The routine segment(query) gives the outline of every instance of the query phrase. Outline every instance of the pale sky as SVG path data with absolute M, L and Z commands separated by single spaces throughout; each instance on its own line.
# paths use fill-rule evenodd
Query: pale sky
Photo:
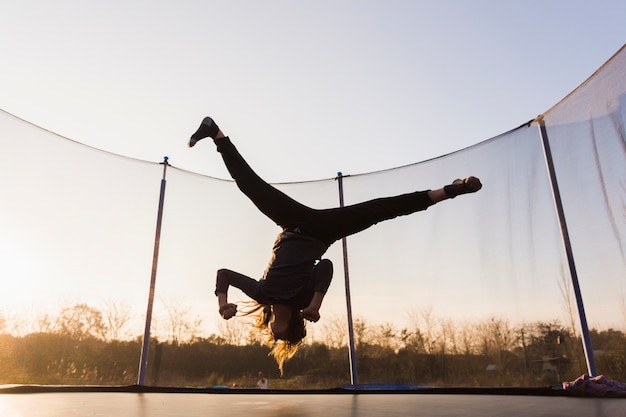
M 0 109 L 43 128 L 95 148 L 157 164 L 167 155 L 172 166 L 218 178 L 229 177 L 217 155 L 206 146 L 188 150 L 185 142 L 205 115 L 212 115 L 226 134 L 230 135 L 255 169 L 269 182 L 289 182 L 333 178 L 339 170 L 346 174 L 366 173 L 422 161 L 479 143 L 519 126 L 549 109 L 584 81 L 624 45 L 623 27 L 626 5 L 623 1 L 417 1 L 218 1 L 14 1 L 0 0 L 0 49 L 3 63 L 0 80 Z M 269 254 L 270 240 L 260 249 L 264 257 Z M 145 235 L 149 253 L 152 235 Z M 6 175 L 1 181 L 15 181 Z
M 174 166 L 219 177 L 228 177 L 220 162 L 211 165 L 202 153 L 189 151 L 183 144 L 204 115 L 213 115 L 225 132 L 254 155 L 251 163 L 269 181 L 282 182 L 333 177 L 337 171 L 354 174 L 395 167 L 438 156 L 476 143 L 515 128 L 556 104 L 613 55 L 624 43 L 623 17 L 626 13 L 624 1 L 498 1 L 395 1 L 203 1 L 109 1 L 105 2 L 6 0 L 0 1 L 0 47 L 4 64 L 0 79 L 0 108 L 51 131 L 97 148 L 158 163 L 166 154 Z

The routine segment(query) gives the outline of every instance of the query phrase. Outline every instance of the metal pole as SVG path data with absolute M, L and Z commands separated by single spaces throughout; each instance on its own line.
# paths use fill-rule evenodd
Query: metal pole
M 358 376 L 356 358 L 356 353 L 354 337 L 353 320 L 352 314 L 351 299 L 349 280 L 348 255 L 347 246 L 347 237 L 342 237 L 343 258 L 344 274 L 346 298 L 349 344 L 350 373 L 351 375 L 351 384 L 354 385 L 358 384 Z M 338 172 L 337 177 L 339 189 L 339 193 L 340 207 L 344 207 L 343 180 L 343 176 L 341 172 Z
M 166 171 L 168 164 L 168 158 L 167 155 L 162 163 L 163 167 L 163 174 L 161 182 L 157 221 L 153 257 L 150 286 L 144 333 L 142 347 L 137 384 L 141 386 L 145 384 L 146 371 L 147 367 L 150 339 L 150 332 L 154 299 L 156 278 L 158 259 L 160 240 L 161 226 L 165 193 L 166 181 Z
M 560 226 L 563 243 L 568 262 L 573 288 L 577 304 L 582 335 L 584 352 L 586 357 L 588 372 L 589 376 L 597 376 L 596 365 L 589 331 L 577 274 L 563 207 L 557 180 L 547 133 L 544 120 L 541 115 L 538 119 L 538 124 L 551 185 L 555 206 Z

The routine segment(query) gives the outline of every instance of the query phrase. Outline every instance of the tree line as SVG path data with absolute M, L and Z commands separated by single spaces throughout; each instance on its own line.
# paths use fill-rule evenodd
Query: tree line
M 434 317 L 429 310 L 414 314 L 408 327 L 400 328 L 391 323 L 372 324 L 363 319 L 355 320 L 356 359 L 359 383 L 443 386 L 545 386 L 573 380 L 587 371 L 581 342 L 575 331 L 555 320 L 514 325 L 505 319 L 491 318 L 476 322 L 461 322 Z M 285 364 L 285 375 L 281 377 L 274 361 L 267 356 L 268 349 L 245 322 L 233 320 L 221 323 L 219 333 L 203 338 L 194 333 L 199 323 L 186 319 L 184 314 L 171 314 L 170 332 L 164 341 L 152 337 L 149 350 L 147 384 L 164 386 L 222 386 L 255 387 L 259 371 L 270 379 L 270 387 L 296 389 L 329 388 L 350 384 L 350 375 L 345 321 L 338 319 L 325 319 L 325 324 L 313 331 L 294 358 Z M 40 318 L 36 331 L 18 335 L 11 334 L 7 319 L 0 319 L 0 384 L 132 385 L 136 383 L 142 338 L 122 338 L 127 311 L 119 305 L 105 313 L 84 303 L 62 308 L 57 315 Z M 598 370 L 609 379 L 626 381 L 626 336 L 622 331 L 610 329 L 591 332 Z

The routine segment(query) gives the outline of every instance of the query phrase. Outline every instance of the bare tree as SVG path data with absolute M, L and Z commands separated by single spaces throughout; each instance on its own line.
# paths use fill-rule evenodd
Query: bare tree
M 244 345 L 251 342 L 253 343 L 257 341 L 261 342 L 262 336 L 254 336 L 253 334 L 258 335 L 258 332 L 253 331 L 254 328 L 244 320 L 229 319 L 231 320 L 220 320 L 218 323 L 218 328 L 219 334 L 227 345 Z
M 105 328 L 101 312 L 100 311 L 85 304 L 77 304 L 70 307 L 64 307 L 61 311 L 56 321 L 56 328 L 59 333 L 66 335 L 78 340 L 82 340 L 89 337 L 103 338 L 105 333 Z
M 475 354 L 477 350 L 476 347 L 478 343 L 477 341 L 476 326 L 475 324 L 468 322 L 464 322 L 460 325 L 460 329 L 458 332 L 458 337 L 460 344 L 459 348 L 461 353 L 468 356 L 472 354 Z
M 454 322 L 450 319 L 446 320 L 440 320 L 440 328 L 439 349 L 442 354 L 446 353 L 458 354 L 460 349 L 457 343 L 458 335 L 457 327 Z
M 338 317 L 329 317 L 324 320 L 322 328 L 322 339 L 326 345 L 332 348 L 339 348 L 347 346 L 348 336 L 348 328 L 346 319 Z
M 394 325 L 390 323 L 383 323 L 385 324 L 376 325 L 373 330 L 372 334 L 373 332 L 375 338 L 373 342 L 377 344 L 384 349 L 389 349 L 397 352 L 400 346 L 400 340 L 398 331 Z
M 485 323 L 480 324 L 477 329 L 481 352 L 496 364 L 500 370 L 506 368 L 507 364 L 506 357 L 506 353 L 512 351 L 515 346 L 517 336 L 507 319 L 501 319 L 491 318 Z
M 354 319 L 353 328 L 354 337 L 357 347 L 360 345 L 371 344 L 374 342 L 373 337 L 374 337 L 373 333 L 369 332 L 369 326 L 365 319 L 361 317 Z M 347 336 L 348 329 L 346 325 L 345 330 Z
M 38 313 L 32 325 L 32 331 L 36 333 L 51 333 L 54 331 L 55 323 L 55 319 L 51 317 L 49 313 Z
M 411 328 L 411 334 L 406 340 L 411 348 L 420 352 L 431 354 L 436 353 L 439 349 L 441 344 L 437 339 L 439 338 L 437 326 L 437 321 L 433 316 L 431 307 L 417 312 L 409 312 L 409 317 Z
M 124 332 L 125 328 L 130 320 L 132 315 L 130 306 L 126 304 L 113 301 L 108 301 L 105 303 L 106 309 L 104 310 L 105 334 L 105 338 L 107 341 L 120 340 L 124 337 L 129 337 Z
M 190 341 L 196 337 L 199 332 L 201 323 L 201 319 L 197 318 L 193 319 L 188 319 L 190 308 L 187 306 L 183 306 L 181 302 L 174 300 L 169 302 L 163 302 L 167 317 L 167 323 L 169 336 L 168 339 L 172 344 L 176 345 L 182 342 Z

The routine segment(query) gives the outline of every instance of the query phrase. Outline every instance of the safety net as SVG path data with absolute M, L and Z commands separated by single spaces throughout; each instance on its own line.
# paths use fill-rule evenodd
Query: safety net
M 2 278 L 0 282 L 0 383 L 125 385 L 137 382 L 151 278 L 156 277 L 146 385 L 255 387 L 261 371 L 274 388 L 310 388 L 360 384 L 541 386 L 571 380 L 589 371 L 589 356 L 597 363 L 597 372 L 619 380 L 626 380 L 626 150 L 626 49 L 622 49 L 578 88 L 539 118 L 498 136 L 438 158 L 383 171 L 306 182 L 273 184 L 293 198 L 316 209 L 340 205 L 339 180 L 346 205 L 385 196 L 441 187 L 456 178 L 475 175 L 485 184 L 480 192 L 442 202 L 425 211 L 378 224 L 331 246 L 325 257 L 332 260 L 336 269 L 317 324 L 308 324 L 305 341 L 281 377 L 261 337 L 253 333 L 249 317 L 221 320 L 213 293 L 217 269 L 226 268 L 260 279 L 279 229 L 250 203 L 230 179 L 213 178 L 177 168 L 175 161 L 146 162 L 95 149 L 46 130 L 6 112 L 0 112 L 0 146 L 4 157 L 0 166 L 0 261 Z M 164 196 L 157 260 L 154 241 L 162 187 Z M 585 352 L 580 306 L 585 314 L 593 348 Z M 247 301 L 247 297 L 233 288 L 228 295 L 231 301 Z M 352 323 L 349 327 L 345 277 L 348 281 Z M 246 144 L 232 138 L 244 156 Z M 552 159 L 546 160 L 546 141 Z

